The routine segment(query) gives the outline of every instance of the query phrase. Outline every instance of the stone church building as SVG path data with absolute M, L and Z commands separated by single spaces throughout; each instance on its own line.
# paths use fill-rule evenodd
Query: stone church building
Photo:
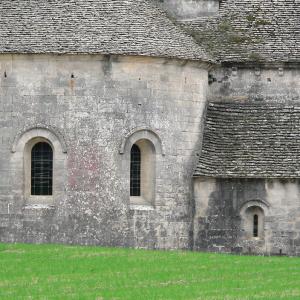
M 164 249 L 189 249 L 207 251 L 300 255 L 300 0 L 26 0 L 0 0 L 0 242 L 56 243 Z

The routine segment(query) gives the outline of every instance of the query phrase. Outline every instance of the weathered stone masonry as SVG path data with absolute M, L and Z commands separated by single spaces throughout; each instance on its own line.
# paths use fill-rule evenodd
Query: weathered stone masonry
M 201 120 L 198 116 L 202 114 L 205 104 L 207 85 L 207 72 L 198 63 L 188 63 L 182 66 L 177 60 L 130 57 L 31 55 L 2 55 L 0 61 L 2 75 L 6 70 L 6 76 L 1 78 L 2 135 L 1 152 L 1 241 L 50 242 L 134 246 L 152 248 L 190 248 L 191 208 L 191 178 L 196 156 L 195 152 L 199 143 Z M 48 140 L 57 140 L 56 159 L 67 161 L 59 165 L 54 175 L 64 186 L 55 188 L 52 203 L 42 199 L 29 199 L 25 194 L 22 149 L 18 151 L 25 142 L 20 142 L 29 132 L 28 141 L 32 130 L 39 136 L 49 135 Z M 142 131 L 157 134 L 162 144 L 157 146 L 157 164 L 155 200 L 153 206 L 129 206 L 129 162 L 126 147 L 121 151 L 121 145 L 135 133 Z
M 191 0 L 128 0 L 14 1 L 2 0 L 0 6 L 0 242 L 45 242 L 152 248 L 251 253 L 300 255 L 300 197 L 299 193 L 300 155 L 300 72 L 300 5 L 299 0 Z M 53 152 L 53 196 L 31 195 L 31 149 L 38 142 L 47 142 Z M 141 195 L 130 196 L 131 149 L 134 144 L 142 150 L 141 176 Z
M 201 250 L 235 252 L 299 255 L 299 210 L 300 204 L 298 179 L 299 175 L 299 57 L 300 52 L 299 41 L 299 18 L 300 14 L 298 1 L 266 1 L 254 0 L 248 1 L 228 0 L 219 2 L 219 11 L 215 15 L 205 16 L 199 14 L 190 19 L 177 16 L 179 23 L 215 58 L 222 63 L 209 73 L 208 105 L 205 116 L 205 125 L 199 162 L 194 173 L 194 190 L 195 206 L 194 229 L 194 248 Z M 254 223 L 255 218 L 259 219 L 256 230 Z

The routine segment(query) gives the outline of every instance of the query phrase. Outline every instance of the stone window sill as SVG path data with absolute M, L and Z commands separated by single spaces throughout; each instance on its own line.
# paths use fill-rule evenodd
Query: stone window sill
M 154 207 L 150 205 L 143 205 L 131 204 L 130 206 L 130 210 L 148 211 L 154 211 Z
M 265 239 L 262 237 L 252 237 L 248 239 L 251 241 L 255 241 L 260 242 L 258 241 L 262 241 Z
M 28 209 L 32 210 L 33 209 L 38 209 L 36 210 L 43 209 L 55 209 L 55 206 L 50 204 L 33 204 L 30 203 L 26 204 L 24 208 L 25 210 Z
M 26 202 L 26 206 L 35 205 L 44 205 L 49 206 L 53 205 L 53 196 L 32 196 L 32 195 L 28 197 Z
M 130 196 L 130 204 L 133 205 L 139 205 L 152 206 L 151 201 L 150 201 L 146 199 L 142 196 Z
M 135 210 L 154 210 L 154 207 L 150 201 L 145 199 L 144 197 L 140 196 L 130 196 L 130 209 Z

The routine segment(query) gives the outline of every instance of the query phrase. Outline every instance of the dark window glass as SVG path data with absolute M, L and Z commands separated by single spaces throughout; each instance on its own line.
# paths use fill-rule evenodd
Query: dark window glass
M 258 215 L 254 215 L 253 220 L 253 237 L 258 237 Z
M 31 195 L 52 195 L 53 171 L 53 152 L 51 147 L 48 143 L 44 142 L 39 142 L 33 146 L 31 154 Z
M 136 144 L 134 144 L 131 149 L 131 156 L 130 175 L 130 196 L 140 196 L 141 194 L 141 152 L 139 148 Z

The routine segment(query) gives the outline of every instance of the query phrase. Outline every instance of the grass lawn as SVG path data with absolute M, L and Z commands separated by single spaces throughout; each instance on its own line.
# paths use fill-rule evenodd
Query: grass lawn
M 283 299 L 300 299 L 300 258 L 240 256 L 174 251 L 150 251 L 126 249 L 117 249 L 93 247 L 50 245 L 0 244 L 0 299 L 147 299 Z

